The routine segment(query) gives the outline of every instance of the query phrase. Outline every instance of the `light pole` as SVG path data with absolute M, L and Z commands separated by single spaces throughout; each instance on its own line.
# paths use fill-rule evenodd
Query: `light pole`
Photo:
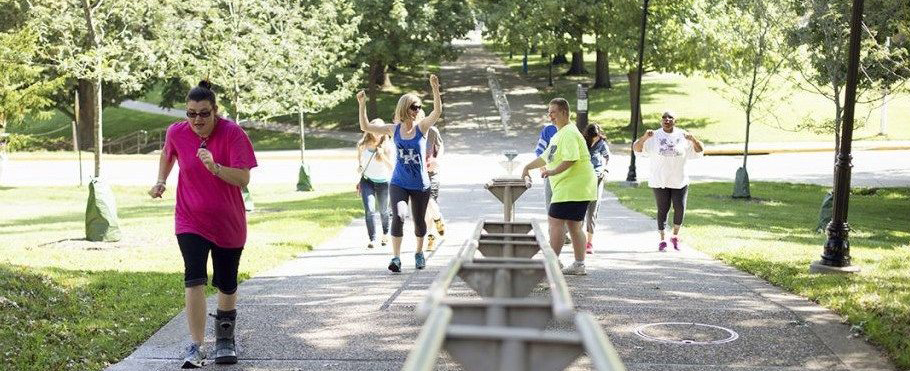
M 587 127 L 588 123 L 588 86 L 585 84 L 578 84 L 577 89 L 576 125 L 579 131 L 583 133 Z
M 847 220 L 851 176 L 852 158 L 851 152 L 854 121 L 854 113 L 858 73 L 862 16 L 864 0 L 853 0 L 853 7 L 852 12 L 844 111 L 841 141 L 835 163 L 833 209 L 832 219 L 827 226 L 827 239 L 821 259 L 812 263 L 809 268 L 811 273 L 855 273 L 859 271 L 859 267 L 851 266 L 848 235 L 850 230 Z
M 642 17 L 638 58 L 637 85 L 636 94 L 632 109 L 632 125 L 633 129 L 632 134 L 632 144 L 637 139 L 638 133 L 638 124 L 641 119 L 640 104 L 640 100 L 642 85 L 641 83 L 643 70 L 643 59 L 645 36 L 646 29 L 647 11 L 649 0 L 644 0 L 642 13 Z M 626 181 L 629 182 L 637 182 L 636 169 L 636 159 L 634 149 L 631 151 L 630 164 Z

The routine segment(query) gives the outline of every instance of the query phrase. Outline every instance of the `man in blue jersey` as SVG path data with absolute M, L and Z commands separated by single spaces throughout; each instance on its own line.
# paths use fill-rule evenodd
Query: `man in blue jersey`
M 551 123 L 547 123 L 540 132 L 540 136 L 535 151 L 536 157 L 540 157 L 549 145 L 551 139 L 557 132 L 557 127 Z M 546 210 L 549 210 L 552 196 L 552 189 L 548 178 L 544 178 Z

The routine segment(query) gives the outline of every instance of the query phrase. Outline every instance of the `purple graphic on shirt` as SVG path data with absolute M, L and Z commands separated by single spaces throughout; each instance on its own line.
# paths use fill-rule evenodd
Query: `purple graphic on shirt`
M 664 137 L 660 137 L 658 141 L 658 153 L 663 156 L 672 157 L 682 156 L 683 154 L 681 150 L 676 147 L 679 145 L 679 138 Z

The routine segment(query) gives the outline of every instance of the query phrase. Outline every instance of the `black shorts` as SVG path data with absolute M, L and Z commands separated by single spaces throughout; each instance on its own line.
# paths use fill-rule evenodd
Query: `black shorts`
M 583 221 L 585 217 L 590 201 L 567 201 L 565 202 L 555 202 L 550 204 L 548 216 L 558 219 L 576 221 Z
M 207 263 L 209 252 L 211 250 L 213 271 L 212 286 L 218 288 L 222 293 L 230 295 L 236 292 L 238 284 L 238 271 L 239 263 L 243 248 L 226 248 L 218 247 L 212 242 L 199 235 L 190 233 L 177 234 L 178 243 L 184 260 L 185 272 L 184 282 L 187 288 L 207 284 Z

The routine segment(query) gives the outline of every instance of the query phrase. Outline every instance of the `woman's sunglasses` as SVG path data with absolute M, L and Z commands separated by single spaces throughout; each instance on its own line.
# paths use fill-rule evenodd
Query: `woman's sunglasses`
M 419 111 L 422 107 L 421 105 L 413 104 L 408 108 L 412 111 L 416 111 L 415 112 Z
M 187 117 L 193 119 L 197 117 L 197 116 L 201 118 L 207 118 L 211 115 L 212 111 L 193 112 L 189 111 L 185 113 Z

